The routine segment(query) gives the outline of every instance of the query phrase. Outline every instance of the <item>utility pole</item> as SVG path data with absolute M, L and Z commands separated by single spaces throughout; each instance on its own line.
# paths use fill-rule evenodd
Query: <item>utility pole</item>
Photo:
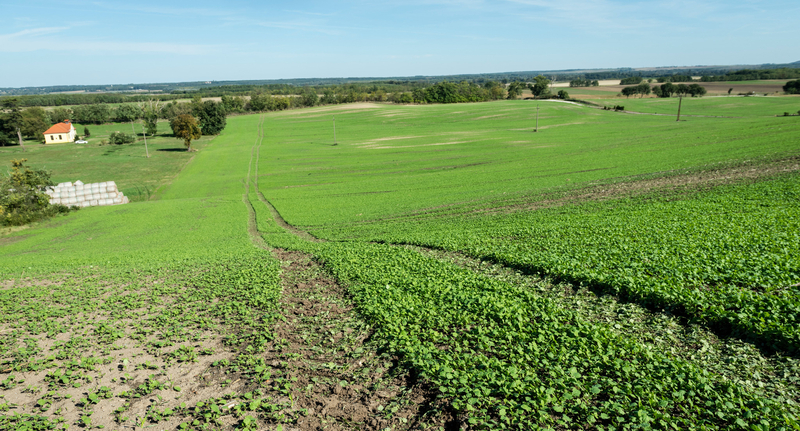
M 335 116 L 333 116 L 333 127 L 334 141 L 334 145 L 338 145 L 336 139 L 335 121 Z
M 682 99 L 682 96 L 679 96 L 679 105 L 678 109 L 676 122 L 679 122 L 680 120 L 680 115 Z
M 538 120 L 539 106 L 537 103 L 536 112 L 536 123 L 535 132 L 538 132 Z
M 146 150 L 146 157 L 149 158 L 149 153 L 146 140 L 146 134 L 144 124 L 142 126 L 144 141 L 145 146 Z

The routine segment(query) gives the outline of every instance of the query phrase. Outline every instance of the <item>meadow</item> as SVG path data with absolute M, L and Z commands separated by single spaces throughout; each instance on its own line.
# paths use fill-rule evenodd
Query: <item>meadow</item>
M 684 100 L 684 109 L 696 116 L 677 123 L 672 117 L 621 113 L 561 102 L 506 101 L 476 104 L 410 106 L 354 104 L 231 117 L 223 134 L 205 142 L 190 158 L 165 160 L 151 199 L 122 206 L 87 209 L 0 236 L 0 329 L 0 426 L 32 428 L 152 426 L 167 429 L 535 429 L 797 429 L 800 397 L 797 325 L 800 235 L 798 121 L 768 114 L 792 104 L 795 98 L 707 98 Z M 54 162 L 93 148 L 66 147 L 50 164 L 57 179 L 80 168 Z M 118 172 L 125 178 L 152 160 L 134 157 L 139 144 L 122 148 L 133 162 Z M 656 109 L 658 99 L 641 99 L 642 112 Z M 109 162 L 95 169 L 111 173 L 117 166 Z M 29 152 L 46 160 L 48 147 Z
M 149 199 L 157 190 L 160 185 L 168 183 L 195 154 L 186 152 L 182 141 L 174 138 L 168 122 L 160 121 L 156 136 L 147 138 L 147 149 L 142 138 L 141 124 L 135 124 L 133 130 L 130 123 L 95 125 L 87 125 L 75 124 L 78 135 L 83 136 L 84 127 L 88 127 L 91 136 L 87 138 L 88 144 L 59 144 L 43 145 L 32 140 L 25 141 L 26 151 L 22 152 L 18 146 L 8 147 L 0 147 L 0 161 L 5 166 L 10 166 L 10 160 L 24 158 L 28 159 L 27 165 L 52 171 L 52 179 L 57 183 L 81 180 L 85 183 L 115 181 L 122 192 L 131 199 L 137 201 Z M 109 135 L 116 131 L 132 135 L 134 130 L 139 134 L 135 143 L 127 145 L 101 145 L 102 141 L 107 140 Z M 201 149 L 213 138 L 206 136 L 193 143 L 194 148 Z

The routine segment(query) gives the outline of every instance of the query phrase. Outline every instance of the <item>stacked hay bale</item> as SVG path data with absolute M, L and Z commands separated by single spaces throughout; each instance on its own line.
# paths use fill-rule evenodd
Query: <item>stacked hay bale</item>
M 128 198 L 119 191 L 114 181 L 86 184 L 80 181 L 74 183 L 68 182 L 59 184 L 55 187 L 50 187 L 44 192 L 50 196 L 50 203 L 53 204 L 59 203 L 68 206 L 86 207 L 93 206 L 102 206 L 124 204 L 129 202 Z

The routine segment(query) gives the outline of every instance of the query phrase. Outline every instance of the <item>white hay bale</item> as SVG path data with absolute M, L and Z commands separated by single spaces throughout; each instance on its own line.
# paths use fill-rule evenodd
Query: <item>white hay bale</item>
M 89 201 L 91 206 L 97 206 L 99 205 L 99 201 L 97 200 L 92 200 L 90 201 Z
M 74 185 L 70 182 L 65 182 L 63 183 L 59 183 L 58 186 L 61 187 L 71 187 Z
M 82 181 L 78 180 L 74 182 L 74 185 L 78 186 L 82 186 L 85 184 Z
M 115 185 L 111 185 L 113 186 L 107 186 L 106 189 L 107 192 L 114 192 L 118 191 Z
M 125 204 L 129 203 L 129 199 L 125 196 L 123 196 L 123 200 L 122 203 Z
M 61 204 L 60 199 L 56 198 L 51 198 L 49 201 L 50 204 Z
M 117 197 L 113 199 L 114 204 L 122 204 L 123 202 L 123 198 L 121 197 Z

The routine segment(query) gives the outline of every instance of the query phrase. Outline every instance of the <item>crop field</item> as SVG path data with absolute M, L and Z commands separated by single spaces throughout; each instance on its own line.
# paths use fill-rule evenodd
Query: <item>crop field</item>
M 773 116 L 795 98 L 706 98 L 685 101 L 686 122 L 665 116 L 622 113 L 562 102 L 509 101 L 475 104 L 411 106 L 352 104 L 229 118 L 227 129 L 187 158 L 161 161 L 164 173 L 152 181 L 158 191 L 149 199 L 123 206 L 86 209 L 0 237 L 0 428 L 213 429 L 699 429 L 790 430 L 800 428 L 800 289 L 800 122 Z M 81 169 L 56 161 L 93 148 L 68 146 L 49 165 L 56 178 Z M 136 159 L 123 172 L 131 178 L 152 159 L 134 158 L 139 142 L 110 157 Z M 96 166 L 98 176 L 114 171 L 113 163 Z M 644 98 L 641 113 L 662 109 Z M 45 147 L 30 151 L 46 161 Z
M 785 112 L 795 115 L 800 111 L 800 98 L 794 96 L 778 97 L 760 97 L 724 96 L 721 97 L 683 98 L 681 105 L 681 115 L 683 120 L 685 115 L 696 116 L 724 116 L 728 117 L 783 116 Z M 623 101 L 604 101 L 599 104 L 611 107 L 616 104 L 622 104 L 626 110 L 637 112 L 677 116 L 678 98 L 638 98 L 634 97 Z M 774 125 L 781 125 L 779 122 Z
M 757 80 L 759 81 L 699 82 L 698 84 L 705 87 L 709 96 L 715 96 L 728 95 L 728 90 L 731 89 L 731 95 L 748 94 L 754 94 L 759 96 L 768 95 L 772 96 L 783 95 L 783 86 L 789 80 Z M 627 85 L 618 85 L 620 81 L 616 80 L 614 85 L 601 85 L 598 87 L 563 87 L 572 97 L 582 99 L 600 99 L 613 98 L 623 90 Z M 661 84 L 654 81 L 649 85 L 653 86 Z

